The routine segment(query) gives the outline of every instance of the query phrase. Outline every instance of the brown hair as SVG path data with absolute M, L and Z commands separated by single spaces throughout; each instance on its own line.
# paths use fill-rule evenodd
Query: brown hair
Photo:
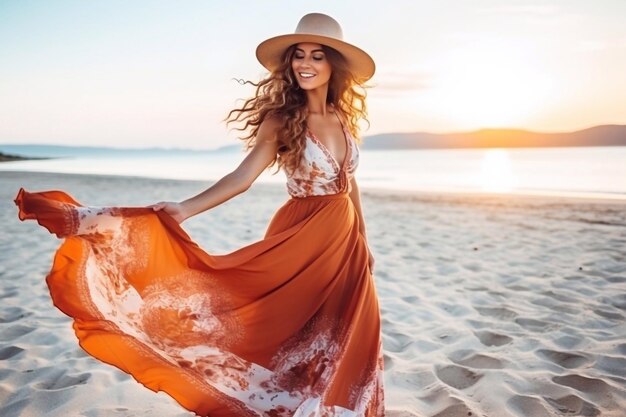
M 292 69 L 291 63 L 296 50 L 296 45 L 292 45 L 285 52 L 280 66 L 266 77 L 257 83 L 249 81 L 241 82 L 257 87 L 254 96 L 246 100 L 242 106 L 231 110 L 226 118 L 227 124 L 238 121 L 244 125 L 235 129 L 248 133 L 240 138 L 246 142 L 246 151 L 254 146 L 256 135 L 262 122 L 269 117 L 279 118 L 281 127 L 278 133 L 279 148 L 278 153 L 268 168 L 278 163 L 277 172 L 282 166 L 291 171 L 296 168 L 302 157 L 307 129 L 306 93 L 300 89 Z M 325 54 L 331 65 L 331 74 L 327 102 L 337 109 L 346 127 L 357 141 L 360 141 L 358 123 L 360 119 L 367 121 L 366 94 L 365 85 L 351 73 L 347 63 L 341 54 L 332 48 L 322 45 Z

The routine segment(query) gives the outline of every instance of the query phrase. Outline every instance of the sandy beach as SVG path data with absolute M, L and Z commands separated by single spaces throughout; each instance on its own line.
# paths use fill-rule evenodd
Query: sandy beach
M 382 309 L 384 339 L 386 408 L 388 417 L 531 417 L 586 416 L 621 417 L 626 416 L 626 202 L 547 197 L 388 192 L 362 189 L 362 195 L 369 240 L 376 259 L 375 278 Z M 87 206 L 143 206 L 162 200 L 181 200 L 209 186 L 206 182 L 14 172 L 1 172 L 0 185 L 0 417 L 192 416 L 165 394 L 149 391 L 125 374 L 88 356 L 77 346 L 70 319 L 53 306 L 44 280 L 60 241 L 34 222 L 19 222 L 13 200 L 20 186 L 30 191 L 62 189 Z M 245 194 L 182 224 L 193 239 L 209 253 L 225 253 L 260 239 L 274 211 L 289 197 L 283 186 L 257 184 Z

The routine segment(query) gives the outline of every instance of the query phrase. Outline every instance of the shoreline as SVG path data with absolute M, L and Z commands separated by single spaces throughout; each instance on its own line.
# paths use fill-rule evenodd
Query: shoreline
M 505 200 L 534 201 L 540 203 L 565 204 L 593 204 L 626 206 L 626 194 L 620 194 L 610 197 L 605 194 L 597 194 L 582 195 L 578 193 L 557 193 L 551 194 L 547 192 L 494 192 L 465 190 L 424 190 L 389 188 L 359 185 L 361 194 L 369 194 L 394 198 L 400 197 L 418 200 L 427 200 L 434 199 L 455 201 L 461 199 L 472 200 L 476 203 L 497 203 Z M 94 178 L 106 178 L 154 181 L 169 181 L 185 183 L 200 183 L 204 184 L 216 182 L 218 180 L 188 179 L 181 179 L 135 175 L 78 173 L 65 173 L 50 171 L 0 170 L 0 174 L 47 176 L 60 176 Z M 253 187 L 265 187 L 285 189 L 284 183 L 254 182 Z

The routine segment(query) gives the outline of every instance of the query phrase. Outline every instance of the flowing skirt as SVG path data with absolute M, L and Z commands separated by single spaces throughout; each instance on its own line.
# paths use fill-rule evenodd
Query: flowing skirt
M 30 193 L 21 188 L 15 200 L 21 220 L 33 219 L 65 241 L 57 251 L 47 282 L 54 304 L 71 318 L 81 347 L 93 356 L 124 371 L 151 390 L 166 392 L 185 408 L 203 416 L 331 417 L 380 417 L 384 415 L 380 313 L 365 241 L 359 230 L 359 219 L 347 193 L 290 199 L 275 213 L 263 239 L 225 255 L 211 255 L 202 250 L 167 213 L 146 208 L 85 207 L 61 191 Z

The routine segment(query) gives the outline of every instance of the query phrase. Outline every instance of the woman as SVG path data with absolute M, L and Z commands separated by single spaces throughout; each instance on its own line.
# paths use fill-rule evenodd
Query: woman
M 257 47 L 257 59 L 272 73 L 258 84 L 256 95 L 230 114 L 230 121 L 243 121 L 250 152 L 237 169 L 203 192 L 181 203 L 161 202 L 147 208 L 86 208 L 60 191 L 29 193 L 21 189 L 16 199 L 21 219 L 32 218 L 66 240 L 59 250 L 47 281 L 56 306 L 75 319 L 74 327 L 82 347 L 92 355 L 127 372 L 148 388 L 167 392 L 187 409 L 208 416 L 384 416 L 379 308 L 372 277 L 373 259 L 368 248 L 357 183 L 353 177 L 358 161 L 358 149 L 354 140 L 358 120 L 365 116 L 365 97 L 356 89 L 374 74 L 374 62 L 364 51 L 343 41 L 339 24 L 328 16 L 316 13 L 303 16 L 295 33 L 268 39 Z M 290 198 L 273 217 L 264 239 L 225 255 L 209 255 L 192 242 L 178 224 L 187 218 L 218 205 L 249 188 L 264 169 L 275 164 L 285 170 Z

